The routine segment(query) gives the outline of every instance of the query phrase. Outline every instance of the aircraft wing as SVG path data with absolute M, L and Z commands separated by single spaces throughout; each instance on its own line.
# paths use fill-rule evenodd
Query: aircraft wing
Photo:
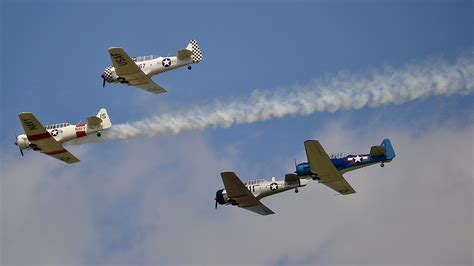
M 51 135 L 44 127 L 36 118 L 32 113 L 27 112 L 25 113 L 20 113 L 19 117 L 23 127 L 26 135 L 31 144 L 36 145 L 40 152 L 60 160 L 69 164 L 79 162 L 79 159 L 78 159 L 64 148 L 61 143 L 55 140 Z
M 311 172 L 317 174 L 319 179 L 321 183 L 331 188 L 344 195 L 351 194 L 356 192 L 344 178 L 340 173 L 335 167 L 331 161 L 329 157 L 319 142 L 315 140 L 309 140 L 304 143 L 309 164 Z
M 166 90 L 151 80 L 137 65 L 128 55 L 123 48 L 113 47 L 108 49 L 109 54 L 116 73 L 118 76 L 123 78 L 127 81 L 129 86 L 134 86 L 156 94 L 166 92 Z
M 238 203 L 238 206 L 253 212 L 263 215 L 268 215 L 275 213 L 267 207 L 258 200 L 247 188 L 237 176 L 234 172 L 222 172 L 221 175 L 227 195 L 229 198 Z

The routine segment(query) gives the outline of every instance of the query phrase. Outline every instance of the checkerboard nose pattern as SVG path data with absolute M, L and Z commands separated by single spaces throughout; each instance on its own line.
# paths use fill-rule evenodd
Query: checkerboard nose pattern
M 191 45 L 192 54 L 191 58 L 192 56 L 193 63 L 198 63 L 203 59 L 203 55 L 199 47 L 198 42 L 194 39 L 192 39 L 189 43 L 189 45 Z
M 102 75 L 102 79 L 103 77 L 107 82 L 112 83 L 110 82 L 115 82 L 116 80 L 114 79 L 111 67 L 106 67 Z

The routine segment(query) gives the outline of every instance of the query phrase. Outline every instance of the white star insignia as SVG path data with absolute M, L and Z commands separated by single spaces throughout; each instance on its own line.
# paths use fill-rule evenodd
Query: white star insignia
M 168 66 L 171 64 L 171 60 L 169 58 L 165 58 L 163 61 L 163 66 L 167 67 Z
M 360 162 L 361 162 L 362 156 L 361 158 L 358 154 L 355 158 L 354 156 L 354 161 L 355 163 Z
M 277 183 L 273 183 L 270 185 L 270 189 L 273 190 L 277 190 L 278 187 Z

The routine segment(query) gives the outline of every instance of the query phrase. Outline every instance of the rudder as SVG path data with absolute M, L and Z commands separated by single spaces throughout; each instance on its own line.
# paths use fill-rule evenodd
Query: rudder
M 396 155 L 392 145 L 389 139 L 388 138 L 383 140 L 380 146 L 384 147 L 385 151 L 386 162 L 387 161 L 391 161 Z
M 203 54 L 199 47 L 197 40 L 193 39 L 191 39 L 186 48 L 187 49 L 192 51 L 192 53 L 191 57 L 193 61 L 193 63 L 199 63 L 203 58 Z
M 111 127 L 112 125 L 111 121 L 106 109 L 105 108 L 101 108 L 97 114 L 96 117 L 100 118 L 102 121 L 102 127 L 103 129 L 107 129 Z

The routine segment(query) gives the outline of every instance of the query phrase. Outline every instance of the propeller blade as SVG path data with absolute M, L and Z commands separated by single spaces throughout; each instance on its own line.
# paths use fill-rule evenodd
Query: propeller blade
M 102 83 L 104 89 L 106 82 L 105 78 L 103 78 L 103 79 L 103 85 Z
M 18 146 L 19 149 L 22 156 L 23 158 L 24 155 L 22 150 L 18 145 L 18 143 L 16 139 L 14 144 L 17 146 Z
M 215 209 L 217 209 L 218 205 L 217 198 L 215 198 Z

